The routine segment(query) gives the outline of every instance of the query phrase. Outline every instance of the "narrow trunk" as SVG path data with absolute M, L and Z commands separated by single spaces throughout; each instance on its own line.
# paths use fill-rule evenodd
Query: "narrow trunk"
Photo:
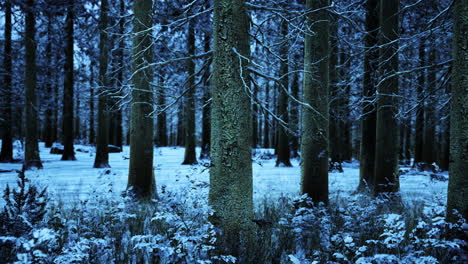
M 435 69 L 431 69 L 428 73 L 428 86 L 426 86 L 432 90 L 427 91 L 430 95 L 427 97 L 426 104 L 424 108 L 424 128 L 422 154 L 422 161 L 424 164 L 424 169 L 428 170 L 432 170 L 435 168 L 431 165 L 435 162 L 435 108 L 434 108 L 436 101 L 435 96 L 436 98 L 435 89 L 437 85 Z M 435 50 L 431 47 L 428 63 L 431 65 L 435 63 Z
M 419 74 L 418 78 L 417 91 L 417 103 L 418 105 L 416 110 L 415 131 L 415 137 L 414 162 L 413 166 L 422 161 L 423 136 L 424 122 L 424 108 L 423 91 L 425 90 L 426 86 L 425 70 L 422 70 Z M 421 42 L 419 49 L 419 66 L 424 67 L 426 63 L 425 60 L 425 48 L 424 41 Z
M 304 47 L 305 51 L 304 56 L 304 70 L 303 101 L 311 106 L 315 111 L 307 107 L 303 107 L 302 123 L 303 133 L 301 143 L 301 158 L 302 162 L 301 181 L 301 192 L 311 197 L 314 202 L 321 202 L 328 203 L 328 125 L 329 68 L 329 14 L 323 8 L 329 5 L 329 0 L 306 0 L 306 10 L 322 9 L 320 11 L 309 13 L 306 19 L 307 28 L 313 30 L 306 32 Z
M 364 39 L 366 51 L 364 58 L 363 99 L 362 107 L 361 130 L 360 161 L 360 178 L 358 190 L 363 190 L 367 188 L 372 188 L 375 166 L 376 123 L 375 95 L 377 80 L 376 72 L 378 71 L 378 51 L 377 47 L 378 41 L 379 13 L 378 4 L 379 0 L 366 0 L 366 34 Z
M 211 104 L 210 99 L 211 97 L 209 75 L 210 75 L 210 66 L 212 63 L 211 58 L 208 58 L 207 64 L 208 64 L 207 68 L 204 73 L 203 77 L 204 90 L 203 88 L 203 93 L 202 124 L 202 137 L 200 159 L 210 158 L 210 124 Z M 204 51 L 207 52 L 210 50 L 210 33 L 205 33 L 204 46 Z M 209 3 L 209 1 L 206 2 Z
M 46 55 L 46 63 L 47 67 L 46 74 L 46 92 L 47 96 L 46 100 L 45 119 L 44 135 L 45 147 L 49 148 L 52 147 L 53 141 L 52 133 L 53 126 L 52 121 L 53 123 L 53 111 L 54 103 L 53 99 L 52 67 L 53 69 L 52 62 L 52 15 L 49 11 L 47 14 L 47 41 L 45 53 Z
M 147 66 L 153 61 L 152 33 L 150 29 L 152 28 L 152 0 L 135 0 L 133 8 L 134 13 L 133 32 L 133 47 L 132 70 L 134 74 L 132 79 L 134 88 L 132 90 L 130 136 L 130 162 L 127 189 L 139 197 L 148 198 L 154 197 L 156 193 L 155 181 L 153 171 L 153 119 L 152 114 L 153 106 L 153 92 L 151 86 L 153 79 L 153 69 Z
M 188 80 L 187 85 L 189 90 L 186 95 L 186 104 L 185 108 L 186 112 L 185 119 L 185 149 L 184 160 L 182 164 L 188 165 L 197 164 L 196 153 L 196 139 L 195 134 L 196 130 L 195 123 L 195 111 L 196 113 L 195 104 L 195 64 L 194 60 L 188 60 L 187 62 L 188 76 Z M 190 19 L 188 25 L 188 30 L 187 47 L 189 56 L 195 55 L 195 29 L 193 23 L 193 19 Z
M 61 160 L 76 160 L 74 150 L 74 134 L 73 130 L 74 114 L 73 110 L 74 108 L 74 53 L 74 16 L 73 12 L 74 0 L 68 0 L 68 8 L 66 20 L 66 32 L 65 63 L 64 73 L 65 71 L 63 98 L 63 112 L 62 116 L 63 128 L 63 139 L 64 151 Z
M 36 84 L 36 44 L 35 35 L 36 31 L 35 24 L 36 24 L 34 12 L 35 8 L 33 0 L 27 0 L 25 8 L 25 86 L 25 111 L 26 115 L 25 122 L 25 148 L 23 168 L 24 169 L 36 168 L 41 169 L 42 165 L 39 154 L 39 150 L 37 134 L 38 133 L 37 126 L 37 119 Z
M 254 149 L 258 147 L 258 105 L 256 101 L 256 99 L 258 96 L 258 90 L 257 86 L 252 84 L 251 86 L 253 99 L 252 102 L 252 148 L 254 148 Z
M 107 0 L 101 0 L 100 21 L 100 45 L 99 43 L 100 57 L 99 74 L 98 83 L 99 87 L 98 104 L 98 126 L 96 142 L 96 154 L 93 168 L 110 168 L 108 151 L 109 139 L 109 127 L 108 90 L 108 82 L 107 75 L 108 66 L 109 46 L 107 33 L 108 13 L 108 4 Z
M 94 109 L 95 105 L 94 101 L 95 97 L 94 86 L 95 85 L 94 80 L 94 66 L 95 68 L 94 60 L 92 60 L 89 67 L 90 75 L 89 87 L 90 89 L 89 106 L 90 110 L 89 117 L 89 143 L 94 145 L 95 141 L 95 113 Z
M 374 193 L 379 194 L 385 192 L 397 192 L 399 188 L 398 161 L 399 147 L 399 130 L 396 115 L 398 111 L 397 103 L 398 87 L 398 76 L 394 75 L 398 70 L 398 41 L 399 35 L 398 22 L 399 0 L 380 0 L 380 7 L 381 39 L 381 46 L 379 55 L 381 66 L 380 73 L 384 78 L 378 88 L 377 113 L 376 138 L 375 173 L 375 178 Z
M 338 45 L 338 27 L 336 19 L 334 19 L 330 27 L 330 48 L 331 52 L 330 55 L 329 74 L 330 82 L 329 86 L 330 90 L 329 92 L 330 96 L 329 123 L 329 136 L 330 168 L 329 166 L 330 171 L 337 170 L 342 172 L 341 164 L 343 160 L 343 145 L 341 144 L 340 129 L 339 125 L 342 111 L 340 88 L 338 70 L 338 56 L 339 52 Z
M 2 136 L 2 143 L 0 155 L 0 162 L 13 162 L 13 148 L 12 129 L 13 125 L 12 120 L 12 54 L 12 19 L 11 2 L 6 0 L 5 7 L 5 28 L 4 57 L 3 55 L 5 72 L 4 83 L 4 89 L 2 101 L 2 105 L 3 111 L 1 125 L 3 133 Z
M 264 118 L 264 128 L 263 147 L 266 148 L 270 148 L 270 115 L 267 113 L 265 113 Z M 268 83 L 265 86 L 265 103 L 266 101 L 265 108 L 268 109 L 269 109 L 270 89 L 269 90 L 270 86 Z

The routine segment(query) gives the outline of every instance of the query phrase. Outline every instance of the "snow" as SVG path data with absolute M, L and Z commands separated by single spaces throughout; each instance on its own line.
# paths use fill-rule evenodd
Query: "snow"
M 129 147 L 124 145 L 122 153 L 110 153 L 108 158 L 112 169 L 96 169 L 92 168 L 94 161 L 94 147 L 79 145 L 75 145 L 75 150 L 81 149 L 86 152 L 76 152 L 77 161 L 60 161 L 61 155 L 49 154 L 50 149 L 45 148 L 43 143 L 40 143 L 40 153 L 44 169 L 28 171 L 25 175 L 35 183 L 48 188 L 48 192 L 53 196 L 64 201 L 75 198 L 84 199 L 92 195 L 97 195 L 101 192 L 111 192 L 119 194 L 126 189 L 129 161 Z M 274 153 L 272 149 L 256 149 L 253 161 L 254 200 L 259 203 L 263 198 L 270 199 L 277 199 L 282 196 L 295 196 L 299 194 L 300 188 L 300 171 L 299 160 L 295 159 L 292 160 L 293 167 L 275 167 L 275 159 L 261 159 L 262 154 Z M 163 147 L 154 149 L 154 162 L 156 182 L 159 191 L 163 187 L 170 191 L 179 189 L 193 182 L 209 183 L 209 171 L 207 167 L 207 161 L 200 160 L 198 165 L 181 165 L 184 155 L 184 149 L 180 147 Z M 400 187 L 403 198 L 411 200 L 427 200 L 436 197 L 445 200 L 447 188 L 447 182 L 431 180 L 430 174 L 412 170 L 400 177 Z M 357 189 L 359 178 L 359 165 L 357 161 L 350 163 L 343 163 L 344 173 L 330 172 L 329 179 L 330 195 L 331 199 L 337 198 L 351 194 Z M 4 189 L 7 184 L 15 184 L 17 176 L 15 171 L 0 174 L 0 189 Z M 21 163 L 0 163 L 0 170 L 21 170 Z M 200 149 L 196 149 L 199 154 Z

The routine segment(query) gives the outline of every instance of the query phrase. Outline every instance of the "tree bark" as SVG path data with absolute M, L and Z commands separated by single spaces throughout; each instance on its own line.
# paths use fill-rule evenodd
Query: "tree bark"
M 4 88 L 2 102 L 2 107 L 4 108 L 2 117 L 3 119 L 1 122 L 3 134 L 2 135 L 2 143 L 0 155 L 0 162 L 13 162 L 13 136 L 12 129 L 13 125 L 12 120 L 12 54 L 12 17 L 11 2 L 7 0 L 5 3 L 5 26 L 4 31 L 5 35 L 4 50 L 4 57 L 3 55 L 4 63 L 5 74 L 4 81 Z
M 36 24 L 34 12 L 35 8 L 33 0 L 27 0 L 25 8 L 25 85 L 25 110 L 26 114 L 25 135 L 25 154 L 23 166 L 23 169 L 28 169 L 35 168 L 42 169 L 42 164 L 39 154 L 37 131 L 37 115 L 36 88 L 36 44 L 35 35 L 36 31 L 35 24 Z
M 383 79 L 378 87 L 377 110 L 376 141 L 375 170 L 374 178 L 375 176 L 374 192 L 376 195 L 384 192 L 397 192 L 399 188 L 398 161 L 399 149 L 399 130 L 396 115 L 398 111 L 397 103 L 398 85 L 398 78 L 395 74 L 398 70 L 398 43 L 399 33 L 398 22 L 399 0 L 380 0 L 380 7 L 381 39 L 381 46 L 379 56 L 381 65 L 380 72 Z
M 94 145 L 95 141 L 95 112 L 94 110 L 95 106 L 94 99 L 95 101 L 94 82 L 94 71 L 95 65 L 94 60 L 91 60 L 90 67 L 89 65 L 90 77 L 89 86 L 90 90 L 89 105 L 90 110 L 89 117 L 89 143 Z
M 301 145 L 301 157 L 302 161 L 301 182 L 301 187 L 302 193 L 307 194 L 315 202 L 321 202 L 328 203 L 328 131 L 328 120 L 329 72 L 329 19 L 327 11 L 322 10 L 308 14 L 306 20 L 306 24 L 312 31 L 306 31 L 305 42 L 303 100 L 312 107 L 315 111 L 303 106 L 302 125 L 303 131 Z M 329 5 L 329 0 L 306 0 L 306 10 L 313 10 L 323 8 Z
M 106 30 L 107 30 L 108 16 L 108 4 L 107 0 L 101 0 L 100 29 L 100 42 L 99 46 L 100 52 L 100 59 L 98 83 L 99 87 L 98 104 L 98 125 L 96 143 L 96 154 L 93 168 L 109 168 L 109 155 L 108 151 L 109 139 L 109 127 L 108 84 L 108 68 L 109 46 L 108 36 Z
M 63 127 L 63 139 L 64 151 L 61 160 L 76 160 L 74 149 L 74 130 L 73 126 L 74 118 L 74 78 L 74 12 L 74 0 L 68 0 L 66 23 L 66 30 L 65 65 L 65 70 L 63 100 L 63 113 L 62 117 Z
M 422 151 L 423 147 L 424 111 L 424 107 L 423 92 L 426 87 L 426 71 L 422 70 L 419 74 L 418 78 L 417 93 L 417 103 L 418 105 L 416 110 L 415 131 L 415 139 L 414 162 L 413 166 L 422 161 L 422 157 L 423 153 Z M 425 56 L 425 47 L 424 42 L 422 39 L 419 49 L 419 63 L 420 67 L 424 67 L 426 63 Z
M 263 147 L 266 148 L 270 148 L 270 116 L 267 112 L 264 116 L 264 125 Z M 266 101 L 265 108 L 269 110 L 270 89 L 270 86 L 268 83 L 264 86 L 266 86 L 265 91 L 265 103 Z
M 156 195 L 155 181 L 153 171 L 153 120 L 152 113 L 153 97 L 151 85 L 153 78 L 152 71 L 154 70 L 147 66 L 153 61 L 152 33 L 150 29 L 152 26 L 152 0 L 135 0 L 133 8 L 134 13 L 133 36 L 133 60 L 132 58 L 133 83 L 131 107 L 130 142 L 130 162 L 127 188 L 133 193 L 139 197 L 146 198 L 150 198 Z
M 246 92 L 245 82 L 248 78 L 247 67 L 248 62 L 245 58 L 250 58 L 249 21 L 244 0 L 214 0 L 214 42 L 212 104 L 211 142 L 211 157 L 209 203 L 216 213 L 209 220 L 223 231 L 223 237 L 227 238 L 229 244 L 225 245 L 234 256 L 239 254 L 239 237 L 253 228 L 253 190 L 252 167 L 252 136 L 251 103 L 250 96 Z
M 185 100 L 186 105 L 185 108 L 186 112 L 185 119 L 185 149 L 184 160 L 181 164 L 190 165 L 197 164 L 196 153 L 195 146 L 196 148 L 196 138 L 195 134 L 196 130 L 195 123 L 195 111 L 196 113 L 195 104 L 195 63 L 193 59 L 187 60 L 188 78 L 189 78 L 187 82 L 188 90 Z M 188 25 L 188 30 L 187 47 L 189 56 L 193 56 L 195 53 L 195 31 L 193 19 L 190 19 Z
M 454 13 L 453 54 L 452 93 L 450 118 L 450 158 L 447 209 L 447 217 L 449 221 L 456 221 L 457 219 L 454 210 L 456 210 L 464 217 L 465 221 L 468 219 L 468 172 L 468 132 L 468 92 L 468 57 L 467 55 L 468 37 L 466 33 L 468 28 L 468 0 L 460 0 L 455 1 L 453 9 Z
M 422 162 L 424 162 L 424 169 L 430 170 L 434 169 L 432 165 L 435 161 L 435 147 L 434 143 L 435 139 L 435 111 L 434 106 L 436 102 L 435 97 L 436 78 L 436 74 L 435 69 L 431 69 L 428 73 L 428 87 L 434 88 L 430 91 L 426 91 L 430 94 L 425 102 L 424 113 L 424 123 L 422 153 Z M 435 52 L 434 48 L 431 48 L 428 63 L 431 65 L 435 63 Z

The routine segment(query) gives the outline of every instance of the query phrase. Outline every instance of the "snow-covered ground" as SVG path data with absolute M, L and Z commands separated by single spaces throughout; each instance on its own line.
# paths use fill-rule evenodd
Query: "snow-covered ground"
M 85 199 L 92 195 L 99 195 L 99 192 L 111 192 L 119 194 L 126 189 L 129 160 L 129 147 L 124 147 L 123 153 L 111 153 L 109 158 L 112 169 L 96 169 L 92 168 L 94 161 L 94 148 L 89 146 L 76 145 L 75 150 L 80 149 L 88 151 L 88 153 L 76 151 L 77 161 L 60 161 L 61 155 L 53 155 L 40 142 L 40 155 L 44 166 L 43 170 L 27 171 L 27 177 L 42 186 L 47 186 L 48 190 L 52 197 L 66 201 L 75 198 Z M 298 195 L 300 188 L 300 169 L 298 160 L 292 160 L 293 168 L 275 167 L 275 159 L 263 160 L 257 154 L 253 162 L 254 195 L 255 201 L 259 202 L 264 198 L 275 199 L 282 195 Z M 209 171 L 203 164 L 207 161 L 200 161 L 200 165 L 191 166 L 181 165 L 184 155 L 184 149 L 179 147 L 155 148 L 154 157 L 155 174 L 158 191 L 163 185 L 168 190 L 174 190 L 194 182 L 209 182 Z M 447 186 L 447 182 L 431 180 L 429 174 L 412 170 L 408 173 L 400 177 L 401 192 L 405 200 L 431 200 L 435 197 L 445 201 Z M 359 176 L 359 166 L 357 162 L 344 165 L 344 173 L 330 173 L 329 181 L 331 198 L 350 194 L 357 188 Z M 0 189 L 3 190 L 6 185 L 16 183 L 17 173 L 13 172 L 0 173 Z M 21 163 L 0 163 L 0 170 L 20 170 Z M 260 149 L 256 152 L 273 152 L 273 150 Z M 446 171 L 444 176 L 448 177 Z

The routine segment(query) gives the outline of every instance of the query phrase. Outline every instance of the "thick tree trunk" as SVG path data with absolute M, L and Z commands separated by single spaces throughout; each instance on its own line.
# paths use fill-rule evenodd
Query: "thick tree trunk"
M 2 139 L 2 143 L 0 155 L 0 162 L 9 162 L 13 161 L 13 142 L 12 129 L 13 125 L 12 121 L 12 45 L 12 17 L 11 2 L 6 0 L 5 5 L 5 28 L 4 57 L 3 55 L 5 72 L 4 81 L 4 88 L 2 98 L 2 103 L 3 113 L 1 122 L 2 132 L 3 130 Z
M 36 44 L 35 35 L 36 31 L 35 26 L 36 22 L 34 13 L 35 9 L 33 0 L 27 0 L 25 8 L 25 85 L 25 110 L 26 114 L 25 135 L 25 154 L 23 166 L 24 169 L 37 168 L 42 168 L 42 163 L 40 159 L 37 134 L 38 133 L 37 126 L 37 118 L 36 87 Z
M 424 107 L 423 92 L 426 87 L 426 71 L 422 70 L 419 74 L 418 78 L 417 91 L 417 103 L 418 105 L 416 110 L 415 131 L 415 136 L 414 140 L 415 142 L 414 157 L 414 161 L 413 166 L 422 161 L 423 140 L 424 122 Z M 421 42 L 419 49 L 419 66 L 424 67 L 426 63 L 425 56 L 425 48 L 424 41 Z
M 107 30 L 108 16 L 108 4 L 107 0 L 101 0 L 100 29 L 100 42 L 99 46 L 100 52 L 100 59 L 98 85 L 99 85 L 98 106 L 98 125 L 96 143 L 96 154 L 93 168 L 109 168 L 109 155 L 108 151 L 109 139 L 109 126 L 108 85 L 108 67 L 109 45 L 108 36 L 106 30 Z
M 379 0 L 366 0 L 366 26 L 365 45 L 366 51 L 364 59 L 363 101 L 362 106 L 363 111 L 361 121 L 361 134 L 360 157 L 360 178 L 358 190 L 364 190 L 367 188 L 372 188 L 375 166 L 376 123 L 375 95 L 377 82 L 377 78 L 376 74 L 378 70 L 378 50 L 377 46 L 378 42 L 379 14 L 379 10 L 378 6 Z
M 465 221 L 468 220 L 468 161 L 468 118 L 467 114 L 468 110 L 468 57 L 466 51 L 468 44 L 468 37 L 466 33 L 468 28 L 468 0 L 459 0 L 455 2 L 453 9 L 454 13 L 454 27 L 453 54 L 454 60 L 452 78 L 452 93 L 450 118 L 450 158 L 447 210 L 447 217 L 449 221 L 456 221 L 457 219 L 454 210 L 456 210 L 464 217 Z
M 398 161 L 399 149 L 399 130 L 396 115 L 398 111 L 397 103 L 398 85 L 398 76 L 394 75 L 398 70 L 398 43 L 399 33 L 398 22 L 399 0 L 380 0 L 381 47 L 379 54 L 381 66 L 380 72 L 383 79 L 378 87 L 377 112 L 376 139 L 375 172 L 374 194 L 379 194 L 385 192 L 397 192 L 399 188 Z
M 187 63 L 188 74 L 188 78 L 187 85 L 189 90 L 186 95 L 185 101 L 186 105 L 185 108 L 186 112 L 185 119 L 185 148 L 184 161 L 181 163 L 187 165 L 197 164 L 196 153 L 195 146 L 196 148 L 196 138 L 195 131 L 196 133 L 195 120 L 195 111 L 196 113 L 195 104 L 195 64 L 194 60 L 188 60 Z M 190 19 L 188 25 L 188 30 L 187 47 L 189 56 L 193 56 L 195 53 L 195 29 L 193 23 L 193 19 Z
M 279 125 L 277 149 L 278 150 L 277 155 L 276 166 L 292 167 L 290 160 L 289 133 L 287 130 L 289 125 L 288 99 L 289 85 L 289 57 L 289 44 L 287 40 L 288 34 L 288 23 L 285 19 L 281 23 L 281 34 L 285 43 L 283 45 L 280 49 L 280 55 L 282 60 L 280 64 L 280 76 L 282 77 L 281 82 L 279 89 L 278 111 L 279 117 L 285 124 Z
M 147 66 L 153 61 L 152 33 L 150 29 L 152 26 L 152 0 L 135 0 L 133 8 L 134 13 L 133 34 L 133 54 L 132 65 L 134 74 L 132 79 L 134 88 L 132 91 L 130 135 L 130 162 L 127 188 L 137 196 L 145 198 L 150 198 L 156 195 L 155 181 L 153 171 L 153 119 L 152 115 L 153 107 L 153 95 L 151 85 L 153 78 L 153 69 Z
M 214 0 L 214 47 L 212 103 L 211 152 L 209 203 L 215 212 L 210 221 L 221 229 L 226 240 L 229 253 L 239 255 L 238 242 L 243 233 L 253 229 L 253 190 L 252 167 L 252 136 L 251 101 L 243 81 L 248 79 L 247 67 L 248 61 L 242 58 L 238 54 L 250 58 L 249 27 L 249 18 L 245 7 L 244 0 Z
M 324 9 L 308 14 L 306 20 L 306 25 L 313 31 L 308 31 L 305 36 L 304 71 L 303 100 L 315 110 L 303 106 L 302 124 L 303 132 L 301 143 L 302 176 L 301 183 L 301 188 L 302 192 L 312 198 L 314 202 L 321 202 L 328 203 L 328 135 L 328 115 L 329 77 L 329 19 L 328 14 Z M 306 0 L 306 10 L 320 9 L 329 5 L 329 0 Z
M 74 0 L 68 0 L 68 8 L 66 20 L 66 32 L 65 63 L 65 71 L 63 101 L 63 113 L 62 117 L 63 127 L 63 139 L 64 151 L 61 160 L 76 160 L 74 150 L 74 134 L 73 130 L 74 114 L 74 65 L 74 24 L 74 16 L 73 12 L 74 6 Z

